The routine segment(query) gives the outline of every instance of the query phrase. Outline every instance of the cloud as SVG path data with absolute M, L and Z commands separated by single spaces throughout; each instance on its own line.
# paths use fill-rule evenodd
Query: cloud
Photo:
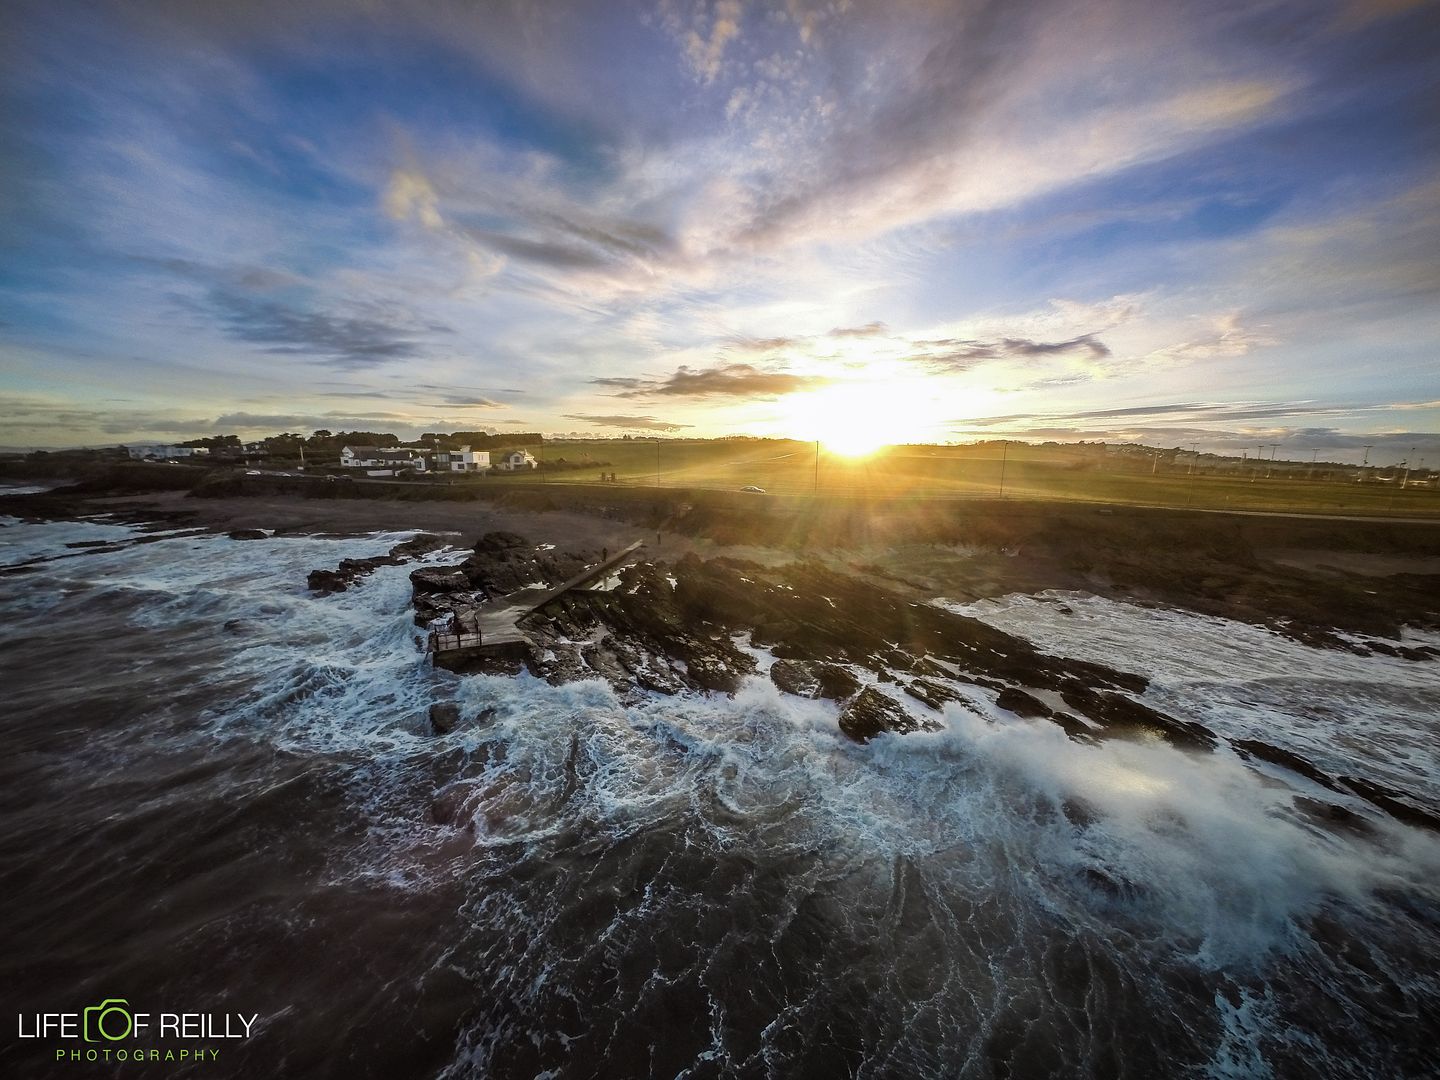
M 1084 334 L 1067 340 L 1050 342 L 1018 338 L 1006 338 L 990 342 L 974 340 L 952 339 L 920 340 L 912 344 L 919 350 L 909 358 L 935 371 L 956 372 L 969 370 L 983 363 L 995 360 L 1074 356 L 1102 359 L 1111 356 L 1111 348 L 1092 334 Z
M 1201 402 L 1189 401 L 1092 410 L 1017 413 L 956 421 L 966 429 L 997 429 L 1034 436 L 1035 432 L 1045 432 L 1045 438 L 1148 437 L 1159 431 L 1217 434 L 1219 429 L 1203 425 L 1252 423 L 1257 425 L 1230 434 L 1242 441 L 1239 445 L 1254 443 L 1255 436 L 1283 432 L 1293 435 L 1330 435 L 1338 432 L 1335 427 L 1301 426 L 1293 421 L 1321 417 L 1360 418 L 1394 412 L 1418 411 L 1440 408 L 1440 401 L 1342 404 L 1310 401 L 1246 402 Z M 1430 433 L 1422 438 L 1440 438 Z
M 626 398 L 681 397 L 699 398 L 722 397 L 766 399 L 826 384 L 831 380 L 821 376 L 766 370 L 747 363 L 731 363 L 698 370 L 683 365 L 673 374 L 663 379 L 607 378 L 592 379 L 591 383 L 619 391 L 612 396 Z
M 131 259 L 139 265 L 162 270 L 205 287 L 200 295 L 179 297 L 182 304 L 216 320 L 223 331 L 235 339 L 267 347 L 267 353 L 307 356 L 349 368 L 370 366 L 419 356 L 426 350 L 418 338 L 421 333 L 450 333 L 450 328 L 434 322 L 427 323 L 389 311 L 370 314 L 343 314 L 311 309 L 278 298 L 276 294 L 314 291 L 301 278 L 286 272 L 244 264 L 220 265 L 179 258 L 154 259 L 141 256 Z
M 436 193 L 428 178 L 415 169 L 397 169 L 392 175 L 382 200 L 385 211 L 393 219 L 399 221 L 416 220 L 427 228 L 438 230 L 444 223 L 439 211 Z
M 275 413 L 230 412 L 214 416 L 187 416 L 156 408 L 102 408 L 19 395 L 0 395 L 0 409 L 12 430 L 31 433 L 49 440 L 74 441 L 72 433 L 85 432 L 105 438 L 194 437 L 232 433 L 272 434 L 284 430 L 377 430 L 415 428 L 418 417 L 391 411 L 349 413 L 340 411 Z
M 260 430 L 272 431 L 302 429 L 311 430 L 323 428 L 333 430 L 370 428 L 377 424 L 401 423 L 412 426 L 415 418 L 408 414 L 388 412 L 349 414 L 331 412 L 316 414 L 295 413 L 287 414 L 256 414 L 245 412 L 222 414 L 210 421 L 196 421 L 192 423 L 208 425 L 209 430 L 220 432 L 235 430 L 255 431 Z
M 741 351 L 756 352 L 774 352 L 798 346 L 809 340 L 804 337 L 774 336 L 759 338 L 738 338 L 726 343 L 725 347 Z
M 267 351 L 279 354 L 308 356 L 347 367 L 361 367 L 420 356 L 424 350 L 413 334 L 413 329 L 375 318 L 336 315 L 300 309 L 279 301 L 254 297 L 224 290 L 213 290 L 208 297 L 208 305 L 218 315 L 225 330 L 236 339 L 268 347 Z
M 455 406 L 469 408 L 504 409 L 510 406 L 489 398 L 463 395 L 443 395 L 438 403 L 433 407 Z
M 1247 355 L 1252 349 L 1279 344 L 1278 339 L 1262 330 L 1248 329 L 1241 324 L 1240 312 L 1230 312 L 1213 319 L 1213 330 L 1203 337 L 1163 347 L 1148 354 L 1147 360 L 1185 362 Z
M 884 322 L 873 321 L 862 326 L 850 327 L 836 327 L 831 329 L 828 336 L 838 338 L 856 338 L 871 337 L 887 333 L 889 329 Z
M 694 72 L 706 83 L 713 82 L 720 72 L 724 53 L 731 41 L 739 37 L 741 19 L 743 11 L 740 0 L 717 0 L 714 6 L 714 16 L 707 35 L 702 33 L 703 26 L 687 31 L 683 37 L 685 56 Z
M 648 415 L 611 415 L 565 414 L 565 419 L 590 423 L 598 426 L 637 430 L 662 431 L 675 431 L 694 426 L 692 425 L 664 421 Z

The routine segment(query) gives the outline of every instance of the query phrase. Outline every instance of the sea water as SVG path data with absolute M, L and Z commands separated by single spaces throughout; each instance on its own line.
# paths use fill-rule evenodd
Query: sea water
M 836 706 L 782 695 L 761 675 L 733 695 L 621 695 L 601 681 L 552 686 L 533 677 L 457 676 L 430 666 L 409 607 L 408 567 L 383 567 L 345 593 L 317 598 L 304 588 L 308 570 L 386 551 L 408 533 L 356 538 L 178 536 L 132 547 L 133 528 L 101 523 L 23 524 L 0 527 L 0 565 L 56 557 L 0 579 L 5 751 L 0 757 L 0 879 L 11 937 L 0 972 L 11 1014 L 67 1011 L 111 995 L 183 1011 L 258 1013 L 252 1037 L 203 1066 L 204 1075 L 509 1076 L 1396 1076 L 1432 1072 L 1440 1033 L 1440 850 L 1437 836 L 1228 749 L 1199 755 L 1147 740 L 1078 744 L 1051 723 L 1007 714 L 983 688 L 956 683 L 963 699 L 930 716 L 941 730 L 855 745 L 838 732 Z M 1257 738 L 1303 755 L 1331 774 L 1362 776 L 1436 802 L 1440 742 L 1440 664 L 1312 648 L 1240 623 L 1073 594 L 1006 597 L 961 609 L 1057 653 L 1147 675 L 1147 703 L 1232 738 Z M 1346 805 L 1365 828 L 1322 828 L 1296 809 L 1296 794 Z M 471 720 L 444 737 L 430 734 L 427 706 L 452 697 Z M 3 1049 L 6 1075 L 38 1074 L 45 1064 L 12 1041 Z

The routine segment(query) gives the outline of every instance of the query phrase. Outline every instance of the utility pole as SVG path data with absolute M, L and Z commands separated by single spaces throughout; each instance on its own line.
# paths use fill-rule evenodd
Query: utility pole
M 1008 461 L 1008 439 L 1002 442 L 1002 467 L 1000 479 L 999 499 L 1003 500 L 1004 494 L 1005 474 Z
M 1374 444 L 1364 444 L 1364 455 L 1362 461 L 1362 468 L 1368 467 L 1368 453 Z
M 1157 447 L 1152 453 L 1152 477 L 1156 476 L 1156 471 L 1158 467 L 1158 458 L 1159 452 Z
M 813 493 L 818 495 L 819 462 L 820 456 L 820 440 L 817 439 L 815 445 L 814 476 Z
M 1187 474 L 1187 475 L 1192 476 L 1194 475 L 1194 469 L 1196 461 L 1198 458 L 1198 444 L 1192 443 L 1192 456 Z
M 658 435 L 655 441 L 655 486 L 658 488 L 660 481 L 660 440 Z

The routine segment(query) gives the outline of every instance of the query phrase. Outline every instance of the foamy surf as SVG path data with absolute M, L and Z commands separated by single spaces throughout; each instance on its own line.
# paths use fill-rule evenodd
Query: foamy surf
M 1438 1002 L 1440 846 L 1432 835 L 1372 813 L 1369 832 L 1323 830 L 1294 809 L 1304 779 L 1256 768 L 1228 751 L 1194 755 L 1157 742 L 1076 743 L 1051 723 L 1009 715 L 984 688 L 954 684 L 964 698 L 933 714 L 940 730 L 855 745 L 839 733 L 835 705 L 792 697 L 755 676 L 735 696 L 620 694 L 604 683 L 454 675 L 429 666 L 409 606 L 408 567 L 382 567 L 346 593 L 316 598 L 303 585 L 309 568 L 384 551 L 408 533 L 358 539 L 182 537 L 50 563 L 9 580 L 5 635 L 37 657 L 75 626 L 115 644 L 94 673 L 103 688 L 145 672 L 150 700 L 124 703 L 125 724 L 91 732 L 72 759 L 37 748 L 54 783 L 35 793 L 61 823 L 70 819 L 54 792 L 107 801 L 123 856 L 85 887 L 172 909 L 247 943 L 229 962 L 250 996 L 278 992 L 259 976 L 291 949 L 310 959 L 255 1048 L 274 1062 L 343 1036 L 317 1019 L 345 1009 L 402 1017 L 419 1001 L 433 1018 L 431 1071 L 446 1076 L 540 1075 L 603 1060 L 609 1073 L 747 1075 L 822 1070 L 859 1075 L 1055 1075 L 1182 1072 L 1219 1076 L 1396 1074 L 1414 1066 L 1415 1032 Z M 966 608 L 1054 652 L 1138 671 L 1152 679 L 1149 697 L 1228 736 L 1254 734 L 1412 785 L 1435 783 L 1433 665 L 1315 650 L 1240 624 L 1068 595 Z M 207 771 L 185 791 L 215 793 L 205 816 L 232 823 L 206 843 L 246 845 L 281 882 L 238 909 L 180 879 L 156 882 L 141 870 L 162 846 L 164 791 L 120 784 L 163 761 Z M 371 946 L 373 989 L 324 970 L 338 928 L 369 943 L 377 921 L 398 947 Z M 92 528 L 61 525 L 0 529 L 0 545 L 33 551 Z M 433 736 L 425 710 L 442 696 L 488 719 Z M 195 980 L 177 930 L 143 980 Z M 135 978 L 135 960 L 103 938 L 85 940 L 93 970 Z M 47 851 L 39 831 L 18 830 L 20 862 Z M 380 1027 L 367 1034 L 373 1054 L 399 1053 Z M 1374 731 L 1373 745 L 1346 744 L 1345 730 Z M 44 676 L 17 666 L 6 675 L 18 684 Z

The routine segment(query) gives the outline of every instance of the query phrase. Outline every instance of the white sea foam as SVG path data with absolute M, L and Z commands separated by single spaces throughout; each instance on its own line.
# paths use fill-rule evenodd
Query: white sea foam
M 1137 980 L 1168 965 L 1260 982 L 1252 996 L 1216 997 L 1214 1024 L 1221 1034 L 1207 1069 L 1215 1076 L 1262 1075 L 1278 1011 L 1267 1003 L 1266 974 L 1279 959 L 1309 949 L 1306 922 L 1322 910 L 1382 942 L 1397 918 L 1385 898 L 1399 894 L 1440 903 L 1440 843 L 1372 812 L 1373 837 L 1321 831 L 1294 811 L 1291 788 L 1274 785 L 1228 752 L 1197 756 L 1157 743 L 1078 744 L 1046 721 L 1019 719 L 995 707 L 988 691 L 956 683 L 966 702 L 933 714 L 942 730 L 854 745 L 837 730 L 837 705 L 783 695 L 763 675 L 747 680 L 738 695 L 620 695 L 600 680 L 553 686 L 527 675 L 459 677 L 429 665 L 409 609 L 409 567 L 381 567 L 346 592 L 317 598 L 304 587 L 306 572 L 344 557 L 381 554 L 409 533 L 355 539 L 186 537 L 50 563 L 28 586 L 37 594 L 73 593 L 90 605 L 113 599 L 134 631 L 215 660 L 185 669 L 188 677 L 236 688 L 189 739 L 265 738 L 280 752 L 343 762 L 374 840 L 369 864 L 352 869 L 404 888 L 426 888 L 471 866 L 475 854 L 553 842 L 578 823 L 615 839 L 692 821 L 690 842 L 815 863 L 831 878 L 858 882 L 833 917 L 862 928 L 875 901 L 907 867 L 936 902 L 980 905 L 1028 943 L 988 957 L 993 986 L 955 975 L 934 993 L 998 1010 L 1012 982 L 1035 977 L 1036 942 L 1056 933 L 1107 942 Z M 1066 594 L 959 607 L 1051 651 L 1143 673 L 1153 680 L 1148 700 L 1220 731 L 1312 751 L 1329 741 L 1327 766 L 1433 783 L 1436 771 L 1434 728 L 1405 715 L 1403 702 L 1433 701 L 1435 665 L 1318 651 L 1242 624 Z M 123 536 L 107 526 L 16 526 L 20 549 L 63 538 Z M 493 708 L 491 719 L 431 735 L 425 711 L 438 698 L 456 698 L 467 718 Z M 429 820 L 428 803 L 453 782 L 465 792 L 462 819 L 440 827 Z M 967 949 L 982 930 L 976 914 L 943 932 L 944 948 Z M 741 640 L 765 669 L 769 654 Z M 501 917 L 478 898 L 477 917 Z M 535 911 L 527 935 L 546 932 Z
M 1316 648 L 1256 626 L 1167 608 L 1149 608 L 1083 594 L 1051 592 L 1037 596 L 1015 595 L 968 604 L 940 601 L 941 605 L 1027 639 L 1048 652 L 1103 663 L 1144 675 L 1153 682 L 1146 697 L 1163 711 L 1197 721 L 1229 737 L 1259 739 L 1299 753 L 1331 773 L 1358 773 L 1440 802 L 1440 663 Z M 1410 629 L 1406 643 L 1440 646 L 1440 635 Z

